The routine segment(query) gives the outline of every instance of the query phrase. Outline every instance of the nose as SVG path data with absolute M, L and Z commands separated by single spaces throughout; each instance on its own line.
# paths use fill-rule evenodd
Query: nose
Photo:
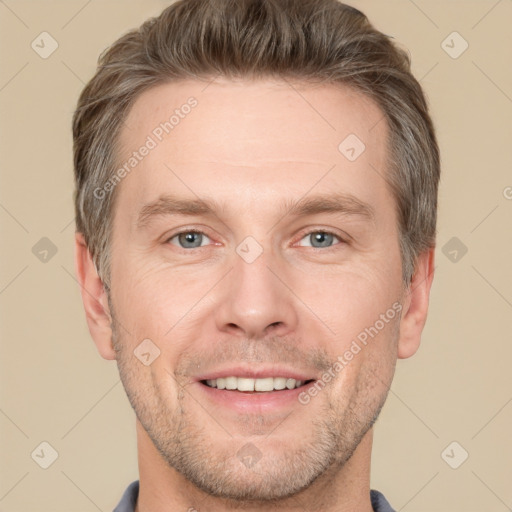
M 286 284 L 287 279 L 284 270 L 278 266 L 278 262 L 271 260 L 265 251 L 255 260 L 249 263 L 236 254 L 234 258 L 234 266 L 227 276 L 217 296 L 217 305 L 215 309 L 215 317 L 217 328 L 222 332 L 250 339 L 268 336 L 285 336 L 297 330 L 298 317 L 296 299 Z

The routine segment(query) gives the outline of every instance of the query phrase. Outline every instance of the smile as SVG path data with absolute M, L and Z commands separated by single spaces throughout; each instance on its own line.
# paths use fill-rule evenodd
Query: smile
M 211 388 L 216 388 L 220 390 L 226 390 L 244 392 L 270 392 L 283 390 L 287 389 L 290 390 L 298 388 L 313 381 L 312 379 L 304 381 L 291 378 L 281 377 L 251 378 L 242 377 L 230 376 L 228 377 L 202 380 L 201 383 Z

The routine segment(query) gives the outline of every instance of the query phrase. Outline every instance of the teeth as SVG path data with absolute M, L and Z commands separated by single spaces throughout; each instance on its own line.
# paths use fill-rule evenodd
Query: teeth
M 255 379 L 237 377 L 237 389 L 240 391 L 254 391 L 255 385 Z
M 297 388 L 303 385 L 305 381 L 297 380 L 290 378 L 278 377 L 274 378 L 272 377 L 255 379 L 242 377 L 236 377 L 229 377 L 214 379 L 210 379 L 206 380 L 206 384 L 210 387 L 221 389 L 244 391 L 248 391 L 267 392 L 275 390 L 292 389 Z
M 274 388 L 274 381 L 275 379 L 271 377 L 267 378 L 257 379 L 254 380 L 254 390 L 257 391 L 261 392 L 268 391 L 272 391 Z

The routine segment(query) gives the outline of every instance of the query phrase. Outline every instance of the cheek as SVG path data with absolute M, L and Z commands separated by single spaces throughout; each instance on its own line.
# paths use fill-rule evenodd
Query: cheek
M 334 402 L 348 400 L 358 387 L 363 386 L 381 390 L 392 371 L 396 349 L 396 333 L 399 315 L 397 311 L 400 307 L 398 301 L 400 286 L 400 267 L 395 265 L 394 269 L 385 264 L 380 266 L 376 262 L 362 266 L 340 269 L 336 273 L 324 274 L 322 279 L 315 275 L 303 276 L 299 293 L 311 310 L 315 312 L 334 334 L 326 329 L 325 347 L 333 364 L 332 371 L 336 376 L 331 387 Z
M 146 338 L 156 339 L 155 335 L 157 331 L 151 328 L 161 315 L 160 310 L 161 297 L 159 295 L 159 290 L 154 287 L 151 272 L 144 271 L 143 267 L 135 265 L 127 258 L 112 265 L 116 267 L 116 273 L 112 272 L 112 289 L 113 303 L 117 319 L 122 326 L 122 335 L 132 344 L 136 345 Z
M 294 291 L 303 301 L 335 334 L 334 335 L 341 345 L 339 349 L 366 328 L 374 324 L 399 298 L 400 284 L 400 270 L 395 264 L 394 268 L 377 260 L 363 264 L 340 267 L 329 272 L 325 270 L 290 277 L 294 283 Z
M 165 353 L 166 364 L 171 363 L 172 354 L 178 354 L 188 347 L 187 334 L 197 337 L 197 329 L 201 322 L 196 320 L 204 313 L 201 300 L 217 280 L 212 269 L 192 270 L 171 268 L 169 264 L 143 255 L 136 255 L 119 263 L 118 276 L 122 276 L 113 285 L 116 299 L 114 303 L 118 317 L 129 332 L 133 335 L 130 343 L 137 344 L 147 338 L 152 339 L 162 352 L 170 352 L 166 347 L 172 344 L 172 353 Z

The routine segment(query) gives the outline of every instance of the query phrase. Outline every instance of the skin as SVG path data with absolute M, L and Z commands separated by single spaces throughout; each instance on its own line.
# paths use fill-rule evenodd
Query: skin
M 417 351 L 426 319 L 434 265 L 434 248 L 420 255 L 411 284 L 403 288 L 395 204 L 384 179 L 388 129 L 378 105 L 351 89 L 265 80 L 237 83 L 219 79 L 209 85 L 196 80 L 156 86 L 139 96 L 127 118 L 121 136 L 120 162 L 124 162 L 159 124 L 193 95 L 199 103 L 118 185 L 113 224 L 111 294 L 108 298 L 80 232 L 75 243 L 76 268 L 90 333 L 102 358 L 117 361 L 121 379 L 136 415 L 140 489 L 136 512 L 179 510 L 372 511 L 369 495 L 373 426 L 386 398 L 398 358 L 408 358 Z M 367 327 L 372 325 L 398 301 L 403 309 L 306 405 L 295 401 L 275 410 L 238 411 L 211 401 L 196 378 L 199 373 L 243 362 L 252 368 L 265 364 L 285 364 L 319 378 Z M 292 218 L 277 206 L 285 198 L 293 204 L 308 196 L 336 191 L 351 194 L 371 205 L 376 213 L 373 223 L 361 217 L 327 213 Z M 166 192 L 188 199 L 212 197 L 225 205 L 212 216 L 167 215 L 154 218 L 144 231 L 137 229 L 137 215 L 144 205 Z M 340 142 L 353 132 L 365 143 L 366 150 L 352 163 L 337 149 Z M 142 340 L 150 338 L 161 354 L 147 367 L 132 353 Z M 235 249 L 249 235 L 264 249 L 261 255 L 249 265 Z M 237 452 L 250 443 L 262 455 L 251 468 L 241 462 Z M 194 227 L 206 235 L 193 247 L 174 234 Z M 318 249 L 308 230 L 335 233 Z

